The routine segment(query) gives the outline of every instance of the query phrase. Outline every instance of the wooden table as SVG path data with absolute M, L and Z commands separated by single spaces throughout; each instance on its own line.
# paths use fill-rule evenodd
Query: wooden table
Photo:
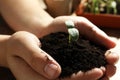
M 0 67 L 0 80 L 15 80 L 15 79 L 10 70 L 5 68 Z M 15 32 L 13 30 L 9 28 L 9 27 L 3 19 L 4 18 L 0 17 L 0 34 L 12 34 Z M 118 37 L 119 39 L 120 35 L 120 29 L 114 29 L 113 27 L 113 29 L 102 27 L 104 28 L 100 28 L 103 30 L 109 35 L 111 36 Z

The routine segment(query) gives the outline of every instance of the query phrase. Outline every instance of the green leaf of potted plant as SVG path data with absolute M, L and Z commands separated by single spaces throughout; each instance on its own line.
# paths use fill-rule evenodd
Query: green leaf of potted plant
M 120 4 L 119 6 L 120 2 L 120 0 L 81 0 L 80 4 L 79 5 L 77 11 L 76 9 L 76 14 L 79 16 L 83 16 L 87 18 L 96 25 L 102 27 L 116 28 L 120 28 L 120 16 L 118 12 L 119 12 L 118 6 L 119 8 Z

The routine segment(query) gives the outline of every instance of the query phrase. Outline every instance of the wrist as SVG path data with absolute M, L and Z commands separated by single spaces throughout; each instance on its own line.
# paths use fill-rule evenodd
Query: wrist
M 0 66 L 5 67 L 7 67 L 7 64 L 6 53 L 7 48 L 6 50 L 7 43 L 8 39 L 9 41 L 10 35 L 0 35 Z

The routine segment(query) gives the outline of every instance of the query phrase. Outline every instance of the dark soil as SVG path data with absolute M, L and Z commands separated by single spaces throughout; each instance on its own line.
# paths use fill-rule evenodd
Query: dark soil
M 60 64 L 62 68 L 62 72 L 60 76 L 58 77 L 62 78 L 71 76 L 74 73 L 76 73 L 81 70 L 81 71 L 85 72 L 92 69 L 96 67 L 98 68 L 102 66 L 105 66 L 107 64 L 104 54 L 107 49 L 98 45 L 96 45 L 88 40 L 80 36 L 79 40 L 76 42 L 68 43 L 68 34 L 66 33 L 59 32 L 57 33 L 53 33 L 40 39 L 42 44 L 42 49 L 46 51 L 48 53 Z
M 0 67 L 0 80 L 16 80 L 12 73 L 8 68 Z

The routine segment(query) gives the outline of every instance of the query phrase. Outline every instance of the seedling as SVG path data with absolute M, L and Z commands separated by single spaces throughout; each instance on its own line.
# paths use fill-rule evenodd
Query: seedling
M 65 23 L 68 29 L 69 37 L 69 43 L 71 43 L 73 41 L 77 41 L 79 37 L 79 32 L 77 28 L 75 28 L 74 22 L 70 20 L 66 21 Z

